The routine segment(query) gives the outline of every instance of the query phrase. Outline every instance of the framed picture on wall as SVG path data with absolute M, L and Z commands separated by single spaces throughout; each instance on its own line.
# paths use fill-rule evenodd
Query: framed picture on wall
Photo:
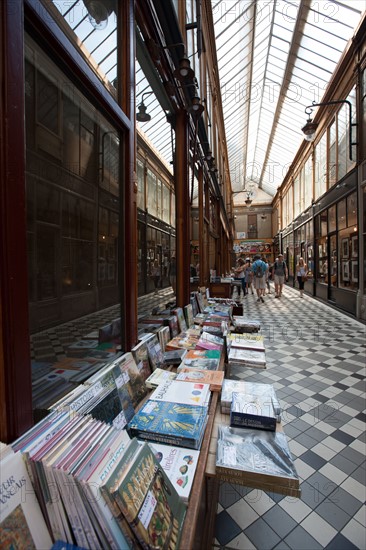
M 350 280 L 349 267 L 349 262 L 345 261 L 346 262 L 342 262 L 342 278 L 344 282 L 348 282 Z
M 358 235 L 354 235 L 351 239 L 351 254 L 353 258 L 358 257 Z
M 341 257 L 344 259 L 348 259 L 349 257 L 349 240 L 348 238 L 344 238 L 341 242 Z
M 351 264 L 351 272 L 352 282 L 358 282 L 358 261 L 352 261 Z

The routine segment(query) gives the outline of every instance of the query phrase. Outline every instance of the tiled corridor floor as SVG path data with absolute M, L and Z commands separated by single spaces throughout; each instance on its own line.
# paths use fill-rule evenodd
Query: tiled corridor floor
M 221 487 L 215 530 L 215 548 L 245 550 L 250 549 L 337 550 L 366 549 L 365 529 L 365 418 L 365 366 L 366 362 L 365 345 L 366 326 L 310 297 L 300 299 L 298 291 L 286 287 L 282 299 L 275 299 L 272 286 L 272 294 L 265 296 L 265 303 L 257 303 L 256 296 L 248 295 L 244 300 L 244 313 L 247 317 L 261 322 L 261 331 L 265 338 L 267 369 L 232 369 L 230 377 L 249 381 L 273 383 L 282 406 L 282 422 L 300 479 L 302 496 L 298 499 L 224 483 Z
M 215 548 L 247 550 L 251 549 L 336 550 L 366 549 L 365 532 L 365 421 L 366 417 L 365 402 L 365 325 L 307 296 L 301 300 L 296 290 L 286 287 L 281 299 L 275 299 L 272 286 L 272 294 L 265 296 L 265 303 L 257 303 L 256 296 L 248 295 L 244 300 L 244 312 L 247 317 L 261 322 L 261 331 L 265 338 L 267 369 L 232 369 L 230 377 L 252 381 L 273 383 L 282 406 L 283 425 L 301 482 L 301 500 L 225 483 L 221 485 L 215 530 Z M 38 360 L 60 359 L 65 356 L 64 348 L 118 315 L 118 306 L 104 311 L 32 336 L 32 358 Z M 138 300 L 138 314 L 151 313 L 153 306 L 163 308 L 173 297 L 171 288 L 160 291 L 159 295 L 150 294 Z

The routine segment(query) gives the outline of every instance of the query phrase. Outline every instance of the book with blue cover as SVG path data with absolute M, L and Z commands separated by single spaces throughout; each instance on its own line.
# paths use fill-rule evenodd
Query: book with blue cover
M 207 406 L 194 405 L 173 403 L 165 401 L 156 401 L 149 399 L 128 424 L 127 428 L 131 437 L 137 437 L 141 439 L 190 448 L 199 450 L 207 421 L 207 414 L 208 410 Z

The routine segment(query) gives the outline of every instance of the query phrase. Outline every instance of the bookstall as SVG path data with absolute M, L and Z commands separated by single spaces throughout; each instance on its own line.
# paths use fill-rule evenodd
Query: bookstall
M 2 464 L 11 468 L 13 459 L 21 454 L 32 478 L 33 489 L 40 507 L 38 521 L 55 541 L 63 541 L 84 548 L 101 547 L 113 550 L 138 549 L 147 545 L 185 550 L 212 548 L 220 482 L 224 481 L 299 497 L 299 482 L 280 422 L 281 408 L 272 385 L 230 379 L 228 368 L 241 360 L 240 348 L 265 355 L 263 336 L 248 333 L 260 331 L 260 323 L 233 314 L 233 301 L 215 297 L 209 303 L 206 294 L 199 292 L 187 306 L 148 316 L 141 325 L 140 343 L 130 352 L 115 356 L 95 372 L 88 363 L 84 367 L 93 374 L 46 409 L 41 420 L 7 449 L 0 448 Z M 12 520 L 12 510 L 0 502 L 0 518 Z M 103 327 L 99 335 L 113 340 L 114 336 L 109 327 Z M 73 486 L 72 496 L 66 489 L 65 481 Z M 253 359 L 246 356 L 244 365 L 253 365 Z M 31 530 L 36 526 L 30 516 L 27 521 Z M 157 332 L 146 333 L 146 328 L 153 326 Z M 240 350 L 232 359 L 231 349 Z M 42 548 L 50 549 L 49 538 Z M 85 352 L 87 356 L 94 351 L 94 347 Z M 8 497 L 17 504 L 10 491 Z M 87 345 L 85 338 L 78 347 Z M 33 492 L 28 480 L 27 491 Z M 19 530 L 11 527 L 12 535 Z

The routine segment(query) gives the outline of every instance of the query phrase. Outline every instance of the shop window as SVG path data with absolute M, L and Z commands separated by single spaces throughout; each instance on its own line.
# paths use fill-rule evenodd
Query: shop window
M 156 217 L 158 216 L 157 201 L 157 178 L 155 174 L 149 169 L 147 169 L 147 210 L 149 214 Z
M 317 253 L 317 281 L 321 283 L 328 283 L 328 266 L 327 245 L 327 236 L 322 237 L 316 241 Z
M 316 146 L 315 153 L 315 195 L 314 199 L 316 200 L 326 192 L 327 188 L 327 136 L 326 131 Z
M 336 221 L 336 204 L 328 209 L 328 232 L 332 232 L 336 231 L 337 224 Z
M 357 224 L 357 193 L 353 193 L 347 197 L 347 223 L 348 227 L 352 226 Z
M 339 201 L 337 205 L 337 215 L 338 229 L 343 229 L 345 228 L 347 224 L 346 211 L 346 199 L 342 199 L 344 200 Z

